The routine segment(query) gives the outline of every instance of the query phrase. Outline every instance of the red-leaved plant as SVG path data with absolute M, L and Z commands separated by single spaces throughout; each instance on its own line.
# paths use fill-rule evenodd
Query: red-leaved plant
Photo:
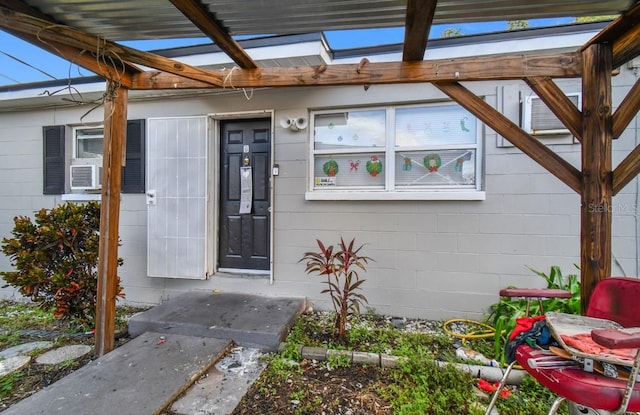
M 319 248 L 317 252 L 306 252 L 299 262 L 306 261 L 306 274 L 314 273 L 326 277 L 326 283 L 328 287 L 321 292 L 330 294 L 335 312 L 334 335 L 341 339 L 346 339 L 346 324 L 350 315 L 360 314 L 360 306 L 368 302 L 365 296 L 360 292 L 362 283 L 366 280 L 359 278 L 358 269 L 365 271 L 366 265 L 371 258 L 359 254 L 363 246 L 354 249 L 355 237 L 347 244 L 341 236 L 337 249 L 333 245 L 325 246 L 320 240 L 316 240 Z

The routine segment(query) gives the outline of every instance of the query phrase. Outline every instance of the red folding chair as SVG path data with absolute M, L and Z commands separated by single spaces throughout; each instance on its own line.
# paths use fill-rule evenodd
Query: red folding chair
M 640 367 L 640 315 L 638 308 L 640 303 L 640 278 L 613 277 L 598 282 L 592 294 L 585 316 L 613 321 L 628 330 L 612 328 L 599 328 L 591 331 L 591 338 L 598 344 L 610 349 L 637 349 L 627 380 L 605 376 L 599 373 L 587 371 L 588 366 L 574 365 L 540 365 L 540 351 L 525 343 L 517 347 L 515 354 L 515 360 L 506 370 L 499 387 L 487 408 L 486 415 L 491 413 L 497 397 L 505 383 L 514 364 L 518 364 L 543 385 L 558 396 L 547 414 L 552 415 L 556 413 L 562 401 L 567 400 L 569 404 L 570 414 L 623 414 L 628 411 L 633 412 L 640 412 L 640 386 L 636 384 Z M 637 332 L 628 328 L 638 328 Z

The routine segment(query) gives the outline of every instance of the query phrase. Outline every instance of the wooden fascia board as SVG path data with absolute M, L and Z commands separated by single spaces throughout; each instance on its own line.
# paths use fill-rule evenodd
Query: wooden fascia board
M 613 114 L 612 131 L 614 138 L 619 138 L 634 117 L 637 115 L 640 110 L 640 79 L 637 79 L 635 83 Z
M 460 84 L 456 82 L 433 82 L 435 86 L 473 114 L 495 131 L 504 137 L 572 189 L 579 193 L 581 189 L 581 174 L 579 170 L 527 133 L 490 105 Z
M 255 62 L 233 38 L 229 34 L 207 9 L 204 5 L 197 0 L 170 0 L 173 5 L 190 20 L 207 36 L 211 39 L 241 68 L 248 69 L 257 68 L 258 66 Z
M 423 59 L 427 45 L 429 33 L 431 28 L 437 4 L 437 0 L 408 0 L 405 24 L 405 29 L 403 49 L 403 61 L 419 61 Z
M 633 6 L 585 44 L 580 50 L 581 52 L 585 50 L 590 46 L 597 43 L 611 43 L 613 46 L 612 51 L 613 55 L 612 66 L 616 68 L 640 54 L 640 2 L 636 2 Z
M 55 24 L 2 7 L 0 7 L 0 28 L 6 28 L 40 38 L 48 42 L 55 42 L 75 49 L 91 51 L 101 56 L 102 60 L 107 61 L 112 60 L 115 66 L 127 63 L 135 63 L 188 78 L 197 80 L 213 86 L 222 86 L 222 79 L 211 72 L 154 54 L 133 49 L 75 29 L 67 26 Z
M 613 172 L 613 195 L 615 195 L 626 186 L 626 185 L 640 174 L 640 145 L 638 145 L 632 152 L 628 154 L 622 162 L 620 162 Z
M 214 78 L 225 80 L 222 87 L 247 88 L 310 86 L 359 85 L 416 83 L 444 81 L 471 81 L 520 80 L 527 77 L 549 76 L 555 78 L 575 78 L 581 76 L 581 57 L 579 53 L 572 52 L 553 55 L 530 55 L 516 54 L 407 62 L 387 62 L 359 64 L 343 64 L 306 67 L 212 70 L 207 72 Z M 178 77 L 156 72 L 147 72 L 136 75 L 132 89 L 191 89 L 205 86 L 192 81 L 182 82 Z
M 582 116 L 580 110 L 576 107 L 559 87 L 555 84 L 551 78 L 547 77 L 529 77 L 524 80 L 531 88 L 578 140 L 581 140 L 582 134 Z

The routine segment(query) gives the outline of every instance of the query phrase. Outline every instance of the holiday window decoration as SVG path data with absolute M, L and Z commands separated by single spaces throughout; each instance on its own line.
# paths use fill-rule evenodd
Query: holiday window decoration
M 323 170 L 326 175 L 330 177 L 333 177 L 337 175 L 339 171 L 339 166 L 337 162 L 335 160 L 331 159 L 323 164 Z
M 376 155 L 370 157 L 372 158 L 366 163 L 366 167 L 367 171 L 372 177 L 376 177 L 378 174 L 382 172 L 382 163 L 378 158 Z
M 433 153 L 425 156 L 423 160 L 424 166 L 431 172 L 435 172 L 438 170 L 442 163 L 440 155 Z

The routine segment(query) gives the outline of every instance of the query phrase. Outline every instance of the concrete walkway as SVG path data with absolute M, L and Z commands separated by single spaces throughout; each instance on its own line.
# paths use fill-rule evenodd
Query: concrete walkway
M 260 374 L 261 366 L 233 373 L 234 364 L 220 362 L 223 375 L 218 374 L 213 366 L 225 356 L 233 361 L 244 358 L 237 348 L 230 354 L 233 343 L 260 351 L 275 351 L 293 323 L 305 306 L 305 299 L 268 298 L 238 294 L 202 292 L 190 292 L 133 317 L 130 321 L 129 332 L 136 337 L 122 346 L 90 363 L 44 389 L 5 410 L 2 415 L 72 414 L 77 415 L 147 415 L 158 414 L 174 405 L 176 413 L 224 415 L 232 411 L 250 384 Z M 241 393 L 230 394 L 231 389 Z M 190 392 L 194 398 L 189 400 Z

